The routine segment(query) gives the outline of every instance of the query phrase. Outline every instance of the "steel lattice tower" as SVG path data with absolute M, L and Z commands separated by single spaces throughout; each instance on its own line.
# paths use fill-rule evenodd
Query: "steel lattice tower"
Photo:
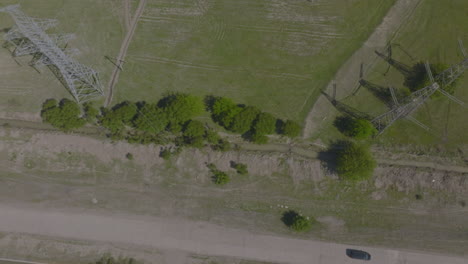
M 59 47 L 67 43 L 73 36 L 72 34 L 58 35 L 49 35 L 44 31 L 57 25 L 59 21 L 52 19 L 39 19 L 30 17 L 21 11 L 20 5 L 12 5 L 0 9 L 0 12 L 8 13 L 15 21 L 15 25 L 4 37 L 7 42 L 15 47 L 12 56 L 33 55 L 33 59 L 31 65 L 36 66 L 47 65 L 71 93 L 77 102 L 81 103 L 92 99 L 103 94 L 102 87 L 99 81 L 98 73 L 92 69 L 79 63 L 70 57 L 74 50 L 65 50 Z
M 399 103 L 396 99 L 396 97 L 392 88 L 390 89 L 395 105 L 391 110 L 375 118 L 371 121 L 378 130 L 380 135 L 385 129 L 392 125 L 396 121 L 402 118 L 406 118 L 414 122 L 424 128 L 429 129 L 411 116 L 410 115 L 415 111 L 433 94 L 437 91 L 439 91 L 450 99 L 459 104 L 464 106 L 464 103 L 442 89 L 452 84 L 457 78 L 459 78 L 468 67 L 468 58 L 460 40 L 460 45 L 464 58 L 460 63 L 456 64 L 439 74 L 434 78 L 432 75 L 430 68 L 429 63 L 425 63 L 426 70 L 428 74 L 432 84 L 424 88 L 412 93 L 407 97 L 405 99 L 403 103 Z

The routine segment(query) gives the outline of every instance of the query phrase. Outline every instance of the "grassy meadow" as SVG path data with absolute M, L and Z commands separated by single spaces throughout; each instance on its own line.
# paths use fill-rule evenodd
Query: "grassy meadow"
M 282 117 L 302 122 L 319 94 L 321 89 L 325 87 L 341 64 L 356 50 L 380 22 L 382 18 L 395 1 L 371 0 L 348 1 L 344 0 L 320 1 L 280 1 L 276 0 L 234 1 L 221 0 L 213 1 L 179 1 L 175 2 L 150 0 L 146 7 L 127 55 L 125 66 L 116 89 L 114 100 L 157 100 L 163 94 L 176 91 L 204 95 L 210 94 L 230 97 L 238 102 L 257 106 L 261 109 Z

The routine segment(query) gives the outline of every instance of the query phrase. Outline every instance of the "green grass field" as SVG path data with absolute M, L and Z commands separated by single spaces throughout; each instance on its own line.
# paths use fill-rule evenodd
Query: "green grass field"
M 462 56 L 458 46 L 457 38 L 464 39 L 464 43 L 468 43 L 468 31 L 465 25 L 468 21 L 465 10 L 468 10 L 468 2 L 461 0 L 440 1 L 434 0 L 430 0 L 422 2 L 409 21 L 393 41 L 393 58 L 400 62 L 410 66 L 419 61 L 428 61 L 434 63 L 456 64 L 462 60 Z M 463 149 L 463 145 L 468 143 L 467 131 L 468 127 L 467 117 L 468 109 L 454 103 L 443 96 L 427 101 L 413 116 L 432 129 L 429 133 L 411 122 L 404 120 L 398 121 L 377 139 L 378 143 L 386 145 L 402 145 L 423 146 L 429 148 L 439 146 L 447 150 Z M 385 88 L 390 84 L 397 89 L 404 89 L 403 80 L 403 75 L 384 61 L 380 59 L 364 78 L 369 81 Z M 343 102 L 363 111 L 375 116 L 388 110 L 384 103 L 378 99 L 365 87 L 362 87 L 356 95 L 347 97 Z M 463 102 L 468 102 L 468 78 L 466 73 L 459 81 L 454 95 Z M 321 135 L 330 138 L 337 136 L 335 129 L 329 128 L 322 132 Z
M 359 47 L 380 21 L 394 1 L 370 0 L 349 1 L 345 0 L 321 1 L 268 1 L 264 0 L 242 1 L 182 1 L 174 2 L 150 0 L 146 7 L 127 55 L 126 62 L 115 92 L 114 102 L 122 100 L 157 100 L 163 93 L 179 91 L 202 95 L 211 94 L 230 97 L 241 103 L 255 105 L 280 117 L 293 119 L 302 122 L 320 92 L 330 80 L 339 66 Z
M 77 48 L 81 53 L 74 57 L 78 62 L 91 67 L 99 72 L 102 84 L 106 86 L 114 66 L 103 56 L 115 57 L 119 50 L 124 30 L 121 24 L 122 14 L 121 1 L 107 0 L 100 1 L 86 0 L 41 0 L 35 1 L 19 0 L 5 0 L 0 3 L 2 7 L 7 5 L 20 3 L 23 12 L 32 17 L 56 19 L 60 22 L 58 26 L 47 31 L 49 33 L 74 33 L 76 38 L 69 42 L 68 48 Z M 46 66 L 38 68 L 39 72 L 27 65 L 32 56 L 24 56 L 15 59 L 22 65 L 18 65 L 12 57 L 9 51 L 4 48 L 0 48 L 0 63 L 2 74 L 0 80 L 0 111 L 15 112 L 38 112 L 42 103 L 45 99 L 53 97 L 57 98 L 68 97 L 72 97 Z M 8 30 L 15 23 L 7 13 L 0 13 L 0 29 Z

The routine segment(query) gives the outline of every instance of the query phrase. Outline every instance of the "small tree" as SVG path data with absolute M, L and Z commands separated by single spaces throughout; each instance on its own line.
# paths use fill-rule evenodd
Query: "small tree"
M 284 212 L 282 217 L 281 219 L 286 226 L 297 232 L 305 232 L 310 230 L 311 226 L 311 221 L 306 218 L 295 211 L 294 210 L 290 210 L 285 212 Z
M 110 130 L 112 134 L 116 134 L 125 128 L 126 125 L 133 125 L 132 122 L 136 115 L 138 110 L 136 104 L 126 101 L 123 102 L 116 105 L 111 109 L 104 109 L 102 112 L 103 115 L 100 118 L 100 124 Z
M 164 110 L 167 115 L 168 120 L 172 123 L 182 124 L 191 119 L 203 113 L 204 109 L 204 105 L 201 98 L 192 95 L 184 94 L 173 94 L 162 99 L 159 104 Z
M 139 130 L 156 134 L 164 130 L 168 124 L 168 120 L 167 116 L 164 111 L 155 104 L 145 104 L 140 110 L 135 118 L 133 122 L 134 127 Z
M 243 134 L 250 130 L 252 126 L 255 119 L 256 119 L 260 112 L 257 108 L 251 106 L 247 106 L 249 107 L 246 107 L 234 117 L 230 126 L 229 129 L 230 130 L 237 133 Z
M 95 122 L 97 117 L 100 113 L 100 112 L 91 102 L 87 102 L 83 104 L 83 108 L 85 113 L 85 117 L 88 122 Z
M 66 99 L 62 99 L 57 106 L 57 101 L 53 99 L 50 99 L 44 102 L 41 114 L 43 121 L 49 123 L 53 126 L 58 128 L 64 131 L 69 131 L 73 129 L 80 128 L 86 124 L 86 120 L 81 117 L 82 113 L 80 107 L 76 102 Z
M 283 121 L 280 127 L 280 132 L 281 134 L 286 136 L 292 138 L 296 137 L 300 135 L 302 129 L 300 125 L 293 121 L 289 120 L 288 120 L 284 122 Z
M 205 128 L 203 124 L 199 121 L 194 120 L 190 120 L 185 126 L 183 131 L 183 135 L 185 144 L 195 147 L 199 148 L 204 146 L 204 142 Z
M 346 141 L 341 144 L 343 148 L 337 150 L 336 157 L 336 169 L 338 173 L 343 179 L 355 181 L 368 179 L 372 176 L 376 163 L 370 151 L 368 146 L 361 145 L 348 141 Z
M 212 106 L 211 107 L 211 111 L 213 119 L 216 122 L 227 129 L 228 128 L 229 128 L 235 116 L 241 111 L 242 111 L 242 108 L 235 104 L 231 99 L 220 97 L 216 98 L 214 98 L 214 101 Z
M 363 119 L 357 119 L 346 116 L 347 117 L 339 117 L 335 120 L 334 124 L 344 135 L 358 139 L 365 139 L 370 137 L 376 134 L 377 130 L 372 124 L 372 123 L 367 120 Z
M 272 115 L 268 113 L 260 113 L 254 123 L 253 129 L 256 133 L 260 134 L 265 135 L 273 134 L 275 132 L 277 119 Z

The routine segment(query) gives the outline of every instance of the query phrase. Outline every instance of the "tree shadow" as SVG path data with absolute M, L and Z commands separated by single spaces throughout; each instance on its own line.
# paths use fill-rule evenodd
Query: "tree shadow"
M 345 140 L 337 140 L 339 141 L 332 142 L 328 149 L 325 150 L 318 153 L 318 158 L 324 165 L 326 170 L 332 174 L 336 174 L 337 172 L 337 161 L 336 163 L 337 155 L 341 149 L 342 150 L 349 142 Z
M 298 213 L 293 210 L 289 210 L 289 211 L 284 212 L 281 218 L 281 220 L 286 226 L 291 227 L 293 225 L 295 218 L 296 218 L 300 215 Z
M 368 114 L 358 110 L 352 107 L 337 100 L 322 90 L 321 92 L 331 103 L 337 110 L 343 114 L 348 115 L 354 118 L 359 119 L 371 120 L 374 118 Z
M 352 117 L 348 116 L 340 116 L 336 118 L 333 124 L 340 132 L 344 134 L 348 129 L 351 124 L 353 120 Z

